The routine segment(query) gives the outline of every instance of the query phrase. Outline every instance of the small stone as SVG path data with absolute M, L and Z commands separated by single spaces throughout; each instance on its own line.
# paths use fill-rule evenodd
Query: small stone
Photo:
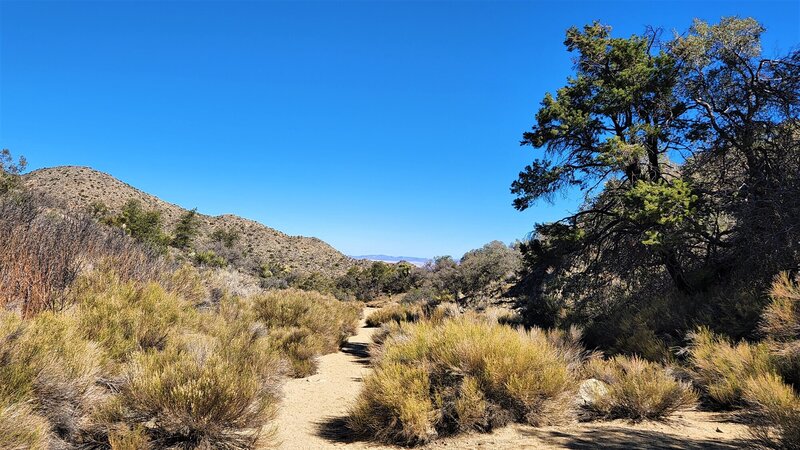
M 582 382 L 578 391 L 578 395 L 583 402 L 584 405 L 589 406 L 595 404 L 602 398 L 608 395 L 609 391 L 606 383 L 597 379 L 591 378 Z

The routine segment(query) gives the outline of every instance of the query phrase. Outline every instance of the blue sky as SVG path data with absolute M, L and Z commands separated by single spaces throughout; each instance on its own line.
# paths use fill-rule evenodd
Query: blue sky
M 564 29 L 598 20 L 613 26 L 615 35 L 639 33 L 648 25 L 684 31 L 696 16 L 713 22 L 726 15 L 754 16 L 769 28 L 763 43 L 767 53 L 784 52 L 800 43 L 800 1 L 705 2 L 691 1 L 551 2 L 186 2 L 17 2 L 2 0 L 0 4 L 0 145 L 28 158 L 32 169 L 60 165 L 90 165 L 171 202 L 209 214 L 235 213 L 294 235 L 318 236 L 347 254 L 460 255 L 493 239 L 509 242 L 525 236 L 536 222 L 554 220 L 577 207 L 577 199 L 568 198 L 519 213 L 511 207 L 510 183 L 535 154 L 533 149 L 518 146 L 521 133 L 529 128 L 543 94 L 561 87 L 571 71 L 570 55 L 563 48 Z

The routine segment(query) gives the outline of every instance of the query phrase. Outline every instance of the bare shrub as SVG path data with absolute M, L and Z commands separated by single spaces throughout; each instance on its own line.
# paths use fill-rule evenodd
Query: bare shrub
M 26 195 L 0 198 L 0 240 L 4 245 L 0 247 L 0 305 L 18 309 L 27 317 L 44 310 L 59 311 L 67 305 L 66 290 L 83 270 L 101 264 L 113 265 L 119 274 L 130 279 L 152 279 L 160 269 L 158 258 L 116 230 L 111 230 L 98 224 L 91 218 L 80 215 L 69 215 L 47 208 L 45 204 Z

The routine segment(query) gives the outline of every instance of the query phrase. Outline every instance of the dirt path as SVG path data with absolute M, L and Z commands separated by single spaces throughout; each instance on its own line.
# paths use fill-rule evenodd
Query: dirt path
M 365 328 L 364 318 L 376 308 L 366 308 L 357 333 L 349 339 L 342 351 L 322 356 L 319 360 L 319 366 L 316 374 L 302 379 L 288 379 L 283 388 L 282 405 L 276 422 L 278 439 L 281 443 L 279 448 L 289 450 L 332 448 L 346 446 L 350 448 L 366 448 L 366 444 L 357 443 L 353 444 L 334 443 L 320 436 L 320 427 L 327 422 L 344 416 L 361 389 L 362 378 L 370 372 L 368 361 L 368 348 L 376 328 Z
M 566 426 L 536 428 L 515 424 L 488 434 L 474 434 L 438 440 L 424 448 L 470 449 L 475 448 L 498 449 L 593 449 L 598 448 L 622 450 L 632 448 L 660 450 L 673 449 L 697 449 L 730 450 L 748 447 L 746 427 L 726 420 L 724 415 L 706 412 L 690 411 L 677 414 L 670 422 L 647 422 L 634 425 L 624 421 L 577 423 Z M 345 447 L 349 450 L 398 448 L 363 442 L 352 442 L 345 436 L 336 436 L 337 421 L 343 417 L 361 389 L 362 380 L 370 371 L 367 351 L 376 328 L 365 328 L 363 318 L 358 333 L 349 339 L 342 351 L 321 357 L 317 374 L 306 378 L 288 380 L 284 386 L 284 395 L 276 424 L 280 449 L 325 449 Z M 367 308 L 364 313 L 365 318 L 375 308 Z

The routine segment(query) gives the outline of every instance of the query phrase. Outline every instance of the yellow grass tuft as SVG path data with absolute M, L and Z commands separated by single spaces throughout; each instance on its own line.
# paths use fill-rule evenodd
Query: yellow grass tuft
M 470 316 L 440 322 L 401 323 L 394 333 L 385 336 L 374 374 L 366 379 L 363 391 L 350 415 L 350 424 L 355 431 L 382 441 L 404 444 L 421 444 L 441 435 L 473 430 L 486 431 L 513 421 L 537 425 L 559 422 L 569 410 L 569 395 L 574 387 L 574 379 L 563 358 L 541 330 L 521 331 Z

